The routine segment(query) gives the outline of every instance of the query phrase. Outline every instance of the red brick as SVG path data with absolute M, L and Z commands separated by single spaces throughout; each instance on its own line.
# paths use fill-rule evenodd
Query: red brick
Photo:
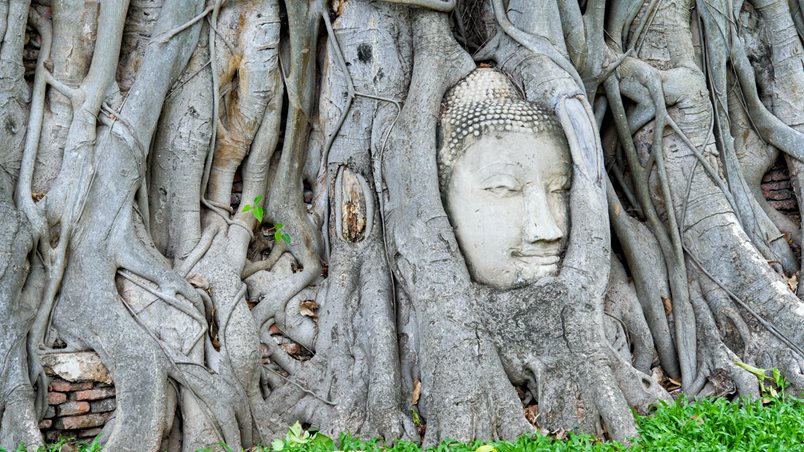
M 80 382 L 72 383 L 62 379 L 55 379 L 50 382 L 49 387 L 51 391 L 63 392 L 67 392 L 85 390 L 92 388 L 93 382 Z
M 769 200 L 769 204 L 773 207 L 779 210 L 786 211 L 793 211 L 793 212 L 797 211 L 797 204 L 795 200 L 791 199 L 786 199 L 788 200 L 783 200 L 779 201 Z
M 115 388 L 100 388 L 98 389 L 94 389 L 79 391 L 72 394 L 71 398 L 74 400 L 95 400 L 104 399 L 115 395 Z
M 775 190 L 769 192 L 765 194 L 766 199 L 771 200 L 778 200 L 782 201 L 787 200 L 791 200 L 795 199 L 792 191 L 788 190 Z
M 48 429 L 52 427 L 52 420 L 48 419 L 45 419 L 39 422 L 39 429 L 42 430 Z
M 57 412 L 59 416 L 68 416 L 88 413 L 90 410 L 90 406 L 88 402 L 82 401 L 80 402 L 72 401 L 61 404 L 57 408 Z
M 72 416 L 57 418 L 54 424 L 56 429 L 61 430 L 73 430 L 97 427 L 104 425 L 112 413 L 106 413 L 100 414 L 93 413 L 77 416 Z
M 777 181 L 775 182 L 766 182 L 761 185 L 763 192 L 777 190 L 791 190 L 791 184 L 787 181 Z
M 789 180 L 789 176 L 786 169 L 774 168 L 769 171 L 765 174 L 763 178 L 763 182 L 768 181 L 780 181 Z
M 66 394 L 58 392 L 49 392 L 47 397 L 49 405 L 58 405 L 62 403 L 66 402 L 67 398 Z
M 68 392 L 70 383 L 62 379 L 55 378 L 49 382 L 48 387 L 50 391 L 57 391 Z

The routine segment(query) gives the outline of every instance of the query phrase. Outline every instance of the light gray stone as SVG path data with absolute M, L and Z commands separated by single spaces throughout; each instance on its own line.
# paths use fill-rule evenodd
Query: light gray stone
M 99 356 L 93 352 L 72 352 L 70 353 L 51 353 L 42 356 L 43 367 L 52 375 L 56 375 L 70 382 L 91 381 L 108 384 L 112 384 L 112 379 L 108 370 L 101 361 Z

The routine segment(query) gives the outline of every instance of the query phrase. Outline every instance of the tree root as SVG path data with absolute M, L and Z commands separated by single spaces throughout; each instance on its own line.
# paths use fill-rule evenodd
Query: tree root
M 514 292 L 492 294 L 492 298 L 485 308 L 488 314 L 487 324 L 494 325 L 493 332 L 507 371 L 515 384 L 528 383 L 539 406 L 538 424 L 552 431 L 562 428 L 602 434 L 604 427 L 612 439 L 624 442 L 636 436 L 636 424 L 627 407 L 632 404 L 644 413 L 650 404 L 660 400 L 669 400 L 667 393 L 648 376 L 639 372 L 616 356 L 602 335 L 602 306 L 595 306 L 578 291 L 556 278 L 543 278 L 534 285 Z M 541 307 L 538 311 L 533 309 L 534 304 Z M 635 379 L 642 384 L 633 385 Z

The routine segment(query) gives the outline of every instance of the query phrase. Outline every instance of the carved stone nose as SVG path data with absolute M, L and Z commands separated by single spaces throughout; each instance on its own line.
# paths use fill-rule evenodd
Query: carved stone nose
M 563 233 L 558 225 L 547 201 L 547 192 L 542 188 L 527 188 L 524 192 L 525 215 L 524 222 L 524 240 L 531 243 L 543 241 L 555 241 L 563 238 Z

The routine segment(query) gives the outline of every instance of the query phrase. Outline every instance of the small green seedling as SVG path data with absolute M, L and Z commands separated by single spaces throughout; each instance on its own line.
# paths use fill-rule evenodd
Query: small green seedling
M 734 364 L 752 374 L 758 379 L 761 395 L 765 397 L 778 397 L 777 387 L 783 392 L 789 384 L 783 377 L 778 369 L 776 368 L 771 369 L 773 377 L 767 375 L 767 370 L 752 366 L 737 359 Z M 764 383 L 765 380 L 771 380 L 771 385 L 766 386 Z
M 263 198 L 264 197 L 260 195 L 255 197 L 253 201 L 254 204 L 247 204 L 242 208 L 242 212 L 252 212 L 257 221 L 261 223 L 263 219 L 264 215 L 264 209 L 259 205 Z
M 253 199 L 253 204 L 245 204 L 241 212 L 251 212 L 258 222 L 262 223 L 264 216 L 264 209 L 259 205 L 263 198 L 263 196 L 258 196 Z M 277 222 L 273 227 L 275 231 L 274 234 L 275 243 L 282 241 L 289 245 L 291 244 L 291 239 L 290 235 L 282 231 L 283 225 Z
M 279 223 L 274 224 L 275 233 L 274 234 L 274 238 L 276 243 L 283 241 L 290 246 L 291 243 L 291 239 L 290 235 L 282 231 L 283 225 Z
M 276 452 L 286 450 L 298 450 L 305 446 L 318 450 L 332 450 L 333 446 L 333 441 L 328 437 L 318 432 L 311 432 L 303 430 L 298 420 L 289 430 L 284 440 L 280 439 L 274 440 L 271 444 L 272 450 Z

